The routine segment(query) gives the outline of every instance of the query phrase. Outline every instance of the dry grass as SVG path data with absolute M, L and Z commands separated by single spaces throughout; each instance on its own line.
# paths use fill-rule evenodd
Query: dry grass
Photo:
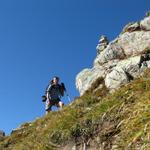
M 150 146 L 150 80 L 150 71 L 147 71 L 142 77 L 123 87 L 114 93 L 110 95 L 104 85 L 102 89 L 96 88 L 104 81 L 101 79 L 94 83 L 90 90 L 86 92 L 86 94 L 81 97 L 77 99 L 68 106 L 64 107 L 63 111 L 53 112 L 49 113 L 48 115 L 42 118 L 38 119 L 32 123 L 27 123 L 23 125 L 21 129 L 16 132 L 14 132 L 11 136 L 7 137 L 2 141 L 0 141 L 0 149 L 5 150 L 42 150 L 61 149 L 71 141 L 79 145 L 83 145 L 83 143 L 87 146 L 101 147 L 105 150 L 114 149 L 118 150 L 129 149 L 136 150 L 140 149 L 149 150 Z

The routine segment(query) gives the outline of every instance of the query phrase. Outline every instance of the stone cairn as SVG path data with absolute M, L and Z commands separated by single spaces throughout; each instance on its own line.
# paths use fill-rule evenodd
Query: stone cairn
M 106 48 L 109 43 L 109 42 L 106 36 L 104 35 L 103 34 L 100 38 L 99 43 L 96 48 L 97 52 L 97 55 L 99 55 L 101 51 L 102 51 Z

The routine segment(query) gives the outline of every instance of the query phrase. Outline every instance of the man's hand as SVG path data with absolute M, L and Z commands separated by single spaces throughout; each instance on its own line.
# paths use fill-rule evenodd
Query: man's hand
M 48 99 L 47 98 L 44 94 L 42 97 L 42 102 L 44 102 Z

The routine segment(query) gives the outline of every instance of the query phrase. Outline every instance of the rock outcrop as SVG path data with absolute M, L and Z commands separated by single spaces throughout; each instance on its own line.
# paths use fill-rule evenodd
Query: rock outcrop
M 123 29 L 123 31 L 116 39 L 109 43 L 106 36 L 101 36 L 98 46 L 96 47 L 97 51 L 97 57 L 95 58 L 93 68 L 88 69 L 90 68 L 85 69 L 78 74 L 76 78 L 76 86 L 82 96 L 86 92 L 96 80 L 100 77 L 104 78 L 105 84 L 107 88 L 111 91 L 113 91 L 118 88 L 122 85 L 127 83 L 136 78 L 143 73 L 146 69 L 150 67 L 150 16 L 147 16 L 141 21 L 129 24 Z
M 0 140 L 4 138 L 5 136 L 5 132 L 1 130 L 0 131 Z

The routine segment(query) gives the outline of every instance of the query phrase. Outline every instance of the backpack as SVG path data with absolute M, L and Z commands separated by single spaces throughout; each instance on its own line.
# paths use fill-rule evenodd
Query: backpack
M 59 89 L 62 97 L 63 95 L 64 97 L 64 93 L 66 90 L 64 83 L 62 83 L 59 85 Z

